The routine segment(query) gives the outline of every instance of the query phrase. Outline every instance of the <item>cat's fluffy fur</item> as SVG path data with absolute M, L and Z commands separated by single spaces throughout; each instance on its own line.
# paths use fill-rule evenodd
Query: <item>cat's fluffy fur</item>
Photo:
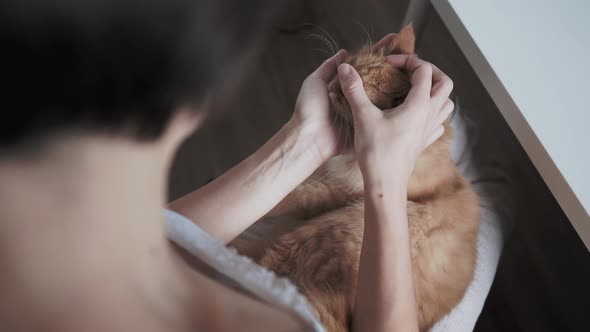
M 252 257 L 261 265 L 291 280 L 307 297 L 328 331 L 344 331 L 349 329 L 355 302 L 357 276 L 363 232 L 364 210 L 362 178 L 353 153 L 332 158 L 279 204 L 271 214 L 276 217 L 268 217 L 257 223 L 232 243 L 240 252 Z M 473 276 L 476 254 L 476 244 L 479 221 L 478 201 L 468 182 L 459 173 L 450 157 L 451 128 L 447 125 L 445 134 L 422 153 L 415 167 L 408 186 L 408 219 L 414 280 L 420 330 L 428 329 L 459 302 Z M 410 87 L 408 75 L 385 62 L 384 55 L 414 52 L 414 33 L 411 27 L 406 27 L 383 45 L 367 46 L 345 61 L 354 66 L 363 79 L 366 92 L 374 104 L 384 110 L 402 102 Z M 343 133 L 342 139 L 351 139 L 353 130 L 350 109 L 336 81 L 330 87 L 339 96 L 331 101 Z

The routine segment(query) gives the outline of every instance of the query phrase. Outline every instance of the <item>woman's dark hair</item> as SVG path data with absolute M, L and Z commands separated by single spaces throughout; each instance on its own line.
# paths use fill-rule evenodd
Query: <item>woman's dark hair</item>
M 66 130 L 93 131 L 118 135 L 126 135 L 138 140 L 151 140 L 160 136 L 179 104 L 199 102 L 207 92 L 226 76 L 239 56 L 256 38 L 266 18 L 262 0 L 27 0 L 3 0 L 0 5 L 0 68 L 2 117 L 0 121 L 0 152 L 16 150 L 23 146 L 40 143 Z

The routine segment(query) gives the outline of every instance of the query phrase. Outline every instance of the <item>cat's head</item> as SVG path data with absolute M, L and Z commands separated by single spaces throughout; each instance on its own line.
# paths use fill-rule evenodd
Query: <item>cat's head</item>
M 413 28 L 409 25 L 396 34 L 391 34 L 385 37 L 375 45 L 369 44 L 348 57 L 344 62 L 353 66 L 362 78 L 365 90 L 371 102 L 382 110 L 393 108 L 403 102 L 411 87 L 410 78 L 407 72 L 393 66 L 386 61 L 385 56 L 396 54 L 414 54 L 415 36 Z M 343 93 L 337 77 L 329 84 L 329 91 L 335 93 L 331 97 L 331 107 L 336 116 L 344 137 L 349 145 L 352 140 L 354 130 L 351 109 Z
M 383 110 L 392 108 L 402 103 L 407 95 L 411 87 L 410 76 L 405 70 L 396 68 L 386 61 L 385 56 L 396 54 L 414 54 L 415 36 L 412 26 L 407 26 L 398 33 L 386 36 L 376 44 L 366 46 L 348 57 L 345 62 L 353 66 L 362 78 L 365 90 L 372 103 Z M 450 158 L 450 142 L 453 130 L 445 123 L 445 134 L 422 153 L 415 164 L 414 171 L 409 182 L 408 197 L 416 197 L 428 194 L 439 188 L 441 183 L 445 183 L 456 170 Z M 329 85 L 332 112 L 336 114 L 336 122 L 341 132 L 341 139 L 346 147 L 352 147 L 354 131 L 351 109 L 342 91 L 337 76 Z M 328 169 L 340 171 L 331 172 L 333 177 L 337 177 L 348 182 L 351 186 L 360 190 L 362 186 L 362 179 L 355 160 L 351 153 L 334 158 L 329 164 Z

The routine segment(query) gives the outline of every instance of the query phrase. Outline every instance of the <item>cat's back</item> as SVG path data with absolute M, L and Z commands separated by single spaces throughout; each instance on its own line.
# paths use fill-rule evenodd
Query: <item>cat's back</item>
M 421 330 L 428 328 L 441 318 L 459 303 L 473 277 L 475 266 L 477 246 L 477 237 L 480 219 L 480 213 L 478 197 L 466 179 L 457 174 L 456 178 L 443 192 L 422 201 L 408 201 L 408 227 L 410 235 L 411 251 L 416 292 L 416 299 Z
M 259 263 L 281 275 L 289 278 L 309 300 L 328 331 L 344 331 L 348 330 L 354 305 L 358 272 L 358 266 L 362 241 L 364 217 L 364 200 L 353 200 L 343 206 L 323 213 L 311 218 L 303 225 L 289 233 L 283 235 L 266 253 Z

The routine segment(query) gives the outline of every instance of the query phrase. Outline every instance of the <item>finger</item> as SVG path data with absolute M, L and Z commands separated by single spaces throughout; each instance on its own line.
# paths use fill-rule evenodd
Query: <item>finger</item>
M 444 127 L 445 126 L 440 126 L 432 133 L 427 141 L 427 144 L 425 145 L 425 149 L 427 148 L 436 141 L 443 135 L 445 130 Z
M 453 82 L 444 72 L 434 65 L 426 61 L 420 59 L 415 55 L 401 54 L 403 55 L 392 55 L 386 57 L 386 61 L 396 67 L 407 69 L 410 73 L 414 73 L 419 68 L 427 64 L 432 67 L 431 96 L 436 108 L 442 107 L 442 106 L 448 98 L 453 88 Z
M 341 87 L 344 95 L 351 107 L 354 118 L 359 114 L 363 114 L 371 111 L 375 108 L 369 99 L 364 89 L 362 80 L 360 76 L 353 67 L 347 64 L 343 64 L 338 67 L 338 75 Z
M 433 69 L 433 74 L 432 78 L 433 80 L 431 94 L 432 99 L 435 104 L 435 106 L 439 107 L 444 104 L 449 97 L 453 89 L 453 81 L 445 74 L 439 69 L 436 66 L 432 65 Z
M 435 113 L 431 120 L 429 124 L 430 132 L 432 132 L 437 128 L 443 125 L 446 120 L 453 111 L 454 109 L 454 103 L 449 99 L 448 99 L 444 106 L 438 111 L 432 113 Z
M 454 109 L 454 103 L 449 99 L 447 99 L 441 110 L 437 115 L 436 119 L 435 120 L 435 127 L 443 124 L 448 118 L 453 111 Z
M 347 56 L 348 54 L 346 50 L 341 50 L 330 58 L 324 61 L 312 74 L 312 75 L 317 77 L 323 80 L 327 83 L 336 73 L 338 67 L 343 61 Z
M 390 55 L 385 57 L 386 61 L 395 67 L 400 68 L 404 68 L 408 69 L 408 63 L 412 57 L 413 58 L 418 59 L 417 55 L 413 54 L 398 54 L 394 55 Z
M 439 68 L 432 64 L 424 60 L 420 59 L 414 54 L 399 54 L 395 55 L 386 56 L 386 61 L 391 64 L 395 67 L 400 68 L 404 68 L 412 72 L 416 70 L 420 66 L 426 63 L 431 64 L 433 71 L 433 82 L 437 82 L 444 78 L 449 78 Z
M 398 54 L 385 57 L 387 62 L 391 64 L 395 67 L 402 69 L 406 69 L 408 72 L 412 73 L 416 70 L 423 65 L 427 64 L 432 66 L 432 64 L 426 61 L 421 59 L 415 54 Z
M 429 63 L 425 62 L 417 68 L 411 77 L 411 82 L 412 86 L 403 104 L 409 105 L 414 104 L 422 100 L 426 99 L 430 99 L 432 76 L 432 67 Z
M 407 69 L 412 72 L 416 70 L 420 66 L 426 63 L 431 64 L 433 71 L 433 83 L 450 78 L 436 66 L 424 60 L 420 59 L 414 54 L 398 54 L 394 55 L 386 56 L 386 61 L 394 66 L 399 68 L 403 68 Z

